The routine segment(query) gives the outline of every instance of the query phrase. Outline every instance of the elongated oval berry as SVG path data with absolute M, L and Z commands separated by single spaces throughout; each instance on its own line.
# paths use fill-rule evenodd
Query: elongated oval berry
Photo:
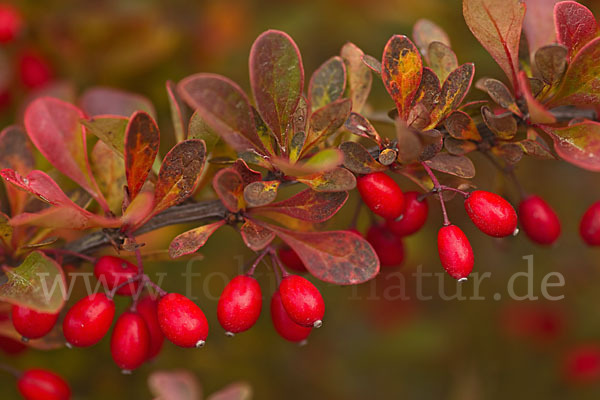
M 543 245 L 549 245 L 555 242 L 561 234 L 561 226 L 559 218 L 551 207 L 540 196 L 532 195 L 521 201 L 519 208 L 519 218 L 523 229 L 529 238 L 536 243 Z
M 44 369 L 29 369 L 22 373 L 17 382 L 17 388 L 25 400 L 67 400 L 71 398 L 71 391 L 68 385 L 63 378 L 52 372 Z
M 97 261 L 94 267 L 94 273 L 97 279 L 102 282 L 106 286 L 108 290 L 112 290 L 138 274 L 138 266 L 118 257 L 112 256 L 102 256 Z M 131 282 L 120 288 L 116 292 L 116 294 L 129 296 L 134 294 L 137 290 L 140 282 Z
M 298 272 L 306 272 L 307 270 L 304 264 L 298 255 L 291 247 L 287 246 L 281 246 L 278 250 L 278 256 L 281 262 L 287 267 Z
M 517 225 L 517 215 L 511 204 L 502 197 L 494 193 L 480 190 L 478 190 L 469 194 L 464 203 L 468 215 L 475 225 L 485 234 L 495 237 L 503 237 L 511 235 L 516 231 Z
M 124 312 L 117 320 L 112 333 L 110 346 L 112 358 L 119 367 L 125 371 L 130 371 L 137 368 L 145 362 L 148 358 L 150 346 L 150 335 L 146 324 L 143 317 L 139 314 L 134 312 Z
M 48 334 L 55 325 L 59 315 L 58 313 L 49 313 L 39 312 L 24 306 L 12 305 L 11 316 L 13 324 L 18 333 L 27 339 L 38 339 Z
M 158 318 L 161 329 L 168 340 L 177 345 L 183 347 L 202 347 L 205 343 L 209 329 L 207 320 L 201 309 L 193 302 L 181 294 L 174 293 L 170 293 L 161 298 L 158 305 Z
M 366 238 L 375 251 L 380 261 L 380 265 L 386 267 L 391 267 L 400 265 L 404 261 L 405 253 L 403 241 L 402 237 L 395 234 L 384 225 L 372 225 L 367 232 Z
M 14 40 L 21 30 L 23 24 L 21 15 L 19 11 L 11 5 L 5 3 L 0 5 L 0 43 L 6 43 Z
M 63 331 L 65 338 L 70 345 L 81 347 L 86 347 L 94 345 L 104 337 L 110 328 L 115 314 L 115 307 L 114 302 L 103 293 L 96 293 L 83 298 L 73 305 L 66 314 L 63 323 Z
M 290 275 L 281 280 L 279 291 L 284 307 L 291 319 L 299 325 L 311 327 L 321 327 L 325 308 L 323 299 L 317 288 L 309 280 L 297 275 Z
M 164 335 L 160 327 L 158 319 L 158 301 L 150 295 L 146 295 L 139 300 L 136 306 L 136 310 L 143 318 L 147 326 L 150 339 L 150 344 L 148 354 L 148 359 L 151 359 L 158 355 L 162 348 L 164 341 Z
M 272 296 L 270 308 L 272 321 L 275 329 L 280 336 L 285 339 L 292 342 L 299 342 L 305 340 L 309 335 L 313 328 L 299 325 L 290 318 L 282 303 L 281 296 L 278 289 Z
M 30 50 L 21 54 L 19 60 L 19 70 L 21 82 L 27 87 L 31 89 L 41 88 L 51 81 L 53 73 L 51 68 L 47 61 L 39 53 Z
M 600 246 L 600 200 L 590 206 L 584 214 L 581 220 L 580 225 L 580 234 L 582 238 L 588 245 L 593 246 Z
M 454 225 L 449 225 L 441 228 L 438 233 L 438 250 L 441 263 L 443 267 L 449 275 L 458 280 L 466 279 L 472 270 L 474 263 L 474 257 L 472 248 L 466 236 L 461 229 Z
M 587 384 L 600 381 L 600 346 L 596 343 L 590 343 L 588 344 L 581 344 L 569 350 L 566 355 L 564 361 L 564 368 L 565 378 L 572 383 L 579 384 Z
M 262 295 L 260 287 L 257 281 L 252 277 L 241 275 L 231 280 L 224 289 L 219 299 L 217 310 L 217 316 L 221 325 L 225 330 L 227 334 L 233 334 L 245 331 L 252 327 L 259 318 L 262 306 Z
M 404 195 L 401 189 L 394 180 L 383 172 L 375 172 L 357 178 L 357 188 L 365 204 L 376 214 L 387 219 L 394 219 L 400 216 L 404 211 L 405 204 L 404 199 Z
M 418 200 L 419 193 L 415 191 L 412 191 L 404 193 L 405 211 L 400 219 L 386 219 L 386 225 L 390 231 L 399 236 L 408 236 L 420 230 L 427 220 L 428 212 L 428 204 L 426 199 Z

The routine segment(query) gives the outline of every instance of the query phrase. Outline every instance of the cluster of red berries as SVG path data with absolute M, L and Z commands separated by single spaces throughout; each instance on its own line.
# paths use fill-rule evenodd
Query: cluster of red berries
M 22 86 L 27 89 L 34 89 L 41 88 L 47 84 L 52 80 L 54 74 L 52 68 L 46 59 L 36 50 L 32 49 L 29 45 L 18 43 L 17 55 L 14 68 L 17 72 L 16 77 Z M 0 6 L 0 45 L 7 45 L 16 42 L 24 30 L 24 23 L 23 18 L 18 9 L 9 4 L 2 3 Z M 0 82 L 0 109 L 9 106 L 11 102 L 12 92 L 9 86 L 12 82 L 8 77 L 4 81 Z
M 285 275 L 281 281 L 271 300 L 271 317 L 275 329 L 282 338 L 294 342 L 299 342 L 307 339 L 313 327 L 321 327 L 325 308 L 323 299 L 317 288 L 309 280 L 297 275 Z M 262 293 L 259 284 L 251 275 L 240 275 L 231 280 L 226 286 L 221 295 L 218 303 L 217 312 L 218 320 L 229 336 L 251 329 L 258 319 L 262 308 Z M 302 262 L 294 251 L 288 248 L 282 248 L 279 252 L 282 261 L 291 268 L 298 270 L 305 269 Z

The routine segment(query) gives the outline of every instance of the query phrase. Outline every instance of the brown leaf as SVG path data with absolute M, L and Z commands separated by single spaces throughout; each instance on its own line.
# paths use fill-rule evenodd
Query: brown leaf
M 355 173 L 362 174 L 367 174 L 372 172 L 385 170 L 385 167 L 376 161 L 367 150 L 365 147 L 358 143 L 354 142 L 344 142 L 339 147 L 344 154 L 344 166 Z
M 125 165 L 128 190 L 130 199 L 134 199 L 141 189 L 151 169 L 157 155 L 160 141 L 158 127 L 156 123 L 149 114 L 141 111 L 137 111 L 131 115 L 129 122 L 126 129 L 125 144 Z
M 307 185 L 316 191 L 331 192 L 348 191 L 354 189 L 356 186 L 356 177 L 347 169 L 338 167 L 329 171 L 296 178 L 298 181 Z
M 248 248 L 254 251 L 258 251 L 262 250 L 272 242 L 275 237 L 275 233 L 263 225 L 256 224 L 252 219 L 245 218 L 243 224 L 240 229 L 240 233 L 244 242 Z
M 453 112 L 446 118 L 444 123 L 449 135 L 456 139 L 481 141 L 482 139 L 475 123 L 469 115 L 459 110 Z
M 550 85 L 555 85 L 561 80 L 566 70 L 568 50 L 565 46 L 558 44 L 551 44 L 542 47 L 537 50 L 534 57 L 536 67 L 544 82 Z
M 169 246 L 169 255 L 173 258 L 177 258 L 181 256 L 193 253 L 203 246 L 211 235 L 219 228 L 225 224 L 224 219 L 216 222 L 198 227 L 194 229 L 185 232 L 179 235 L 172 240 Z
M 509 140 L 513 138 L 516 134 L 517 130 L 517 122 L 511 114 L 500 116 L 495 115 L 488 106 L 484 106 L 481 110 L 484 122 L 487 126 L 495 135 L 501 139 L 505 140 Z
M 352 101 L 352 110 L 359 112 L 364 107 L 371 89 L 372 81 L 372 75 L 370 69 L 363 64 L 362 57 L 364 54 L 361 49 L 352 43 L 348 42 L 342 48 L 340 54 L 346 66 L 347 76 L 347 90 Z
M 333 217 L 345 203 L 348 197 L 348 192 L 317 192 L 311 189 L 307 189 L 289 198 L 279 202 L 249 210 L 253 214 L 266 214 L 271 216 L 275 213 L 279 214 L 283 214 L 290 217 L 308 222 L 317 223 L 323 222 Z
M 520 116 L 522 115 L 513 95 L 508 88 L 501 81 L 491 78 L 481 78 L 476 84 L 477 88 L 484 91 L 489 95 L 491 99 L 503 108 L 507 109 Z
M 273 181 L 262 181 L 254 182 L 246 186 L 243 193 L 245 201 L 248 207 L 258 207 L 266 205 L 273 202 L 277 196 L 277 190 L 280 184 L 280 181 L 275 180 Z
M 469 179 L 475 177 L 475 168 L 472 162 L 468 157 L 462 156 L 457 156 L 446 153 L 439 153 L 433 158 L 424 162 L 432 169 L 460 177 Z

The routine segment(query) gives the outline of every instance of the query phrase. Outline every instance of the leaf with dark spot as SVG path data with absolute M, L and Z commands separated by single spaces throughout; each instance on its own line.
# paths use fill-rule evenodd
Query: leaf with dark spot
M 219 221 L 209 224 L 201 226 L 185 232 L 179 235 L 172 240 L 169 246 L 169 254 L 171 258 L 175 258 L 194 253 L 203 246 L 211 235 L 219 228 L 225 224 L 225 220 L 219 220 Z
M 258 251 L 262 250 L 272 242 L 275 237 L 275 233 L 271 230 L 263 225 L 257 224 L 251 219 L 245 217 L 243 224 L 240 229 L 240 233 L 244 242 L 248 248 L 254 251 Z
M 400 35 L 394 35 L 387 43 L 384 50 L 382 60 L 382 78 L 386 89 L 396 104 L 400 116 L 403 120 L 407 119 L 413 99 L 420 85 L 423 70 L 421 57 L 413 43 L 406 36 Z
M 456 139 L 481 141 L 482 139 L 475 123 L 470 116 L 462 111 L 456 111 L 452 112 L 445 120 L 444 123 L 449 135 Z
M 331 192 L 348 191 L 354 189 L 356 186 L 356 178 L 350 171 L 344 168 L 336 168 L 331 170 L 306 176 L 297 177 L 298 181 L 310 186 L 313 190 L 327 192 Z
M 251 183 L 245 187 L 243 193 L 245 201 L 248 207 L 258 207 L 266 205 L 273 202 L 277 196 L 277 192 L 280 182 L 276 180 L 274 181 L 260 181 Z
M 133 113 L 130 119 L 126 130 L 125 145 L 125 164 L 126 176 L 130 199 L 134 199 L 141 189 L 148 176 L 158 152 L 160 140 L 159 130 L 157 125 L 150 115 L 141 111 Z
M 334 56 L 321 65 L 313 74 L 310 81 L 308 91 L 311 108 L 313 111 L 339 99 L 343 95 L 346 85 L 346 68 L 343 59 L 338 56 Z
M 364 146 L 356 142 L 344 142 L 339 147 L 344 154 L 344 166 L 350 170 L 358 174 L 367 174 L 373 172 L 386 170 L 386 168 L 375 160 Z
M 516 135 L 518 126 L 516 121 L 512 114 L 498 116 L 494 114 L 492 110 L 488 106 L 483 106 L 481 110 L 484 122 L 489 129 L 499 138 L 505 140 L 510 140 Z
M 204 141 L 196 139 L 189 139 L 175 145 L 167 154 L 162 162 L 155 188 L 154 205 L 155 203 L 154 212 L 155 214 L 167 208 L 180 203 L 192 194 L 199 176 L 205 164 L 206 150 Z
M 462 156 L 457 156 L 446 153 L 439 153 L 433 158 L 425 162 L 431 169 L 463 178 L 469 179 L 475 177 L 475 168 L 472 162 L 468 157 Z

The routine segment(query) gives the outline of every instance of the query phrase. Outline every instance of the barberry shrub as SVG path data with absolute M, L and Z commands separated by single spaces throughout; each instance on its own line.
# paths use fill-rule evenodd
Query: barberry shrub
M 475 79 L 475 64 L 459 63 L 446 32 L 429 20 L 418 20 L 411 36 L 395 35 L 386 42 L 381 58 L 368 55 L 350 42 L 306 78 L 299 48 L 288 34 L 273 29 L 262 33 L 251 46 L 249 62 L 251 96 L 229 78 L 211 73 L 199 73 L 165 85 L 171 109 L 175 145 L 163 156 L 159 155 L 161 135 L 153 104 L 142 96 L 102 87 L 89 88 L 73 103 L 52 97 L 38 97 L 27 105 L 22 123 L 6 127 L 0 134 L 0 165 L 6 200 L 0 213 L 0 264 L 5 266 L 7 281 L 0 286 L 0 300 L 14 306 L 11 338 L 28 337 L 27 345 L 42 348 L 93 346 L 108 334 L 115 319 L 114 295 L 130 297 L 131 308 L 118 316 L 111 335 L 111 352 L 118 367 L 130 371 L 159 354 L 164 338 L 181 347 L 202 347 L 208 338 L 209 322 L 198 304 L 178 293 L 167 293 L 144 272 L 142 261 L 147 254 L 139 235 L 169 225 L 198 224 L 171 239 L 167 254 L 174 259 L 194 254 L 207 244 L 211 235 L 226 224 L 234 228 L 257 258 L 245 274 L 232 279 L 219 301 L 218 320 L 229 335 L 251 329 L 261 313 L 263 293 L 253 273 L 263 259 L 269 260 L 279 283 L 270 301 L 271 319 L 278 334 L 289 341 L 302 342 L 324 321 L 325 301 L 311 279 L 338 285 L 356 285 L 373 279 L 383 266 L 397 266 L 405 260 L 404 237 L 418 232 L 425 223 L 434 198 L 443 216 L 437 240 L 441 264 L 451 277 L 463 281 L 477 265 L 477 258 L 463 229 L 452 223 L 445 204 L 457 196 L 463 199 L 467 215 L 483 233 L 512 242 L 520 226 L 536 244 L 554 244 L 562 231 L 559 218 L 548 202 L 518 185 L 517 166 L 523 157 L 564 161 L 590 171 L 600 171 L 600 127 L 595 111 L 600 105 L 600 31 L 591 11 L 572 1 L 557 2 L 552 19 L 526 18 L 525 4 L 518 0 L 463 0 L 463 14 L 469 29 L 506 75 L 506 81 L 480 77 L 474 86 L 488 96 L 484 100 L 465 102 Z M 480 154 L 516 185 L 521 197 L 511 199 L 518 207 L 518 214 L 508 200 L 471 183 L 476 171 L 472 154 Z M 80 299 L 67 299 L 63 289 L 44 297 L 42 287 L 66 288 L 65 264 L 93 269 L 105 292 L 91 293 Z M 343 230 L 329 230 L 328 224 L 351 196 L 365 203 L 374 220 L 365 238 L 358 234 L 354 223 Z M 45 85 L 54 75 L 43 60 L 24 52 L 20 62 L 23 85 L 32 88 Z M 26 372 L 18 383 L 22 393 L 36 393 L 45 379 L 57 398 L 68 398 L 70 391 L 57 377 L 40 372 Z M 367 104 L 373 79 L 381 81 L 395 106 L 391 111 L 375 114 Z M 597 203 L 582 218 L 580 232 L 585 242 L 596 247 L 600 242 Z M 12 26 L 0 27 L 5 43 L 19 35 L 21 22 L 12 11 L 0 10 Z M 531 2 L 529 12 L 545 16 L 549 2 Z M 394 138 L 378 132 L 373 121 L 394 127 Z M 104 254 L 101 250 L 135 254 L 135 261 Z M 578 357 L 569 363 L 572 376 L 580 371 Z M 407 178 L 421 190 L 402 191 Z M 61 325 L 63 338 L 50 340 L 57 331 Z M 290 274 L 286 269 L 306 273 L 307 278 Z M 68 301 L 70 307 L 55 324 Z

